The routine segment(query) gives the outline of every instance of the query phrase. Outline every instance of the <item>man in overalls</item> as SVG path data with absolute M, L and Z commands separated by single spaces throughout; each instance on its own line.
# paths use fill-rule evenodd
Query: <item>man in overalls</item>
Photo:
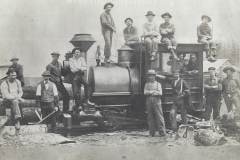
M 165 123 L 162 109 L 160 96 L 162 95 L 162 89 L 161 84 L 155 81 L 155 77 L 156 75 L 155 70 L 149 70 L 148 73 L 149 81 L 150 82 L 146 83 L 144 90 L 144 95 L 146 95 L 147 99 L 146 103 L 148 116 L 148 124 L 149 128 L 150 136 L 154 136 L 155 134 L 155 127 L 156 125 L 159 131 L 159 135 L 162 137 L 165 136 L 166 132 L 165 127 Z

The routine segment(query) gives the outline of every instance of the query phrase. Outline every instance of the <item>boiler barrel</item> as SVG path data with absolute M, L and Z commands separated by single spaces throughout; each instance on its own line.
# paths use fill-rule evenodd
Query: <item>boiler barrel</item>
M 130 76 L 128 69 L 116 66 L 116 67 L 109 68 L 105 67 L 90 67 L 89 72 L 88 79 L 90 87 L 91 87 L 92 93 L 103 93 L 101 94 L 108 93 L 117 94 L 131 92 L 138 92 L 139 88 L 138 86 L 139 80 L 139 72 L 138 68 L 135 67 L 130 69 Z

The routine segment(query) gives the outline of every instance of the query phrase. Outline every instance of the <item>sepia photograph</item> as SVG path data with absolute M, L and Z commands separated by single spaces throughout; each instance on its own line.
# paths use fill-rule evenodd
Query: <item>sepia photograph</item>
M 0 160 L 143 160 L 176 160 L 240 160 L 240 28 L 240 0 L 0 0 Z

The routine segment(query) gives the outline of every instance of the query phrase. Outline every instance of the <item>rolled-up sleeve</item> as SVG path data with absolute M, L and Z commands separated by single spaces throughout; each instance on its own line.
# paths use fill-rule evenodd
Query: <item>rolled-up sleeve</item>
M 58 96 L 58 91 L 56 86 L 53 82 L 53 90 L 54 96 Z
M 41 96 L 41 85 L 40 83 L 37 87 L 36 94 L 36 96 Z

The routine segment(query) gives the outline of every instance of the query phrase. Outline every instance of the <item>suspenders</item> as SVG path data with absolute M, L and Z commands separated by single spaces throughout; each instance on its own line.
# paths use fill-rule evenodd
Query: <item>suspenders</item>
M 8 80 L 6 80 L 6 82 L 8 87 L 8 91 L 10 94 L 10 88 Z M 19 85 L 16 80 L 14 81 L 17 85 L 18 89 L 18 94 L 19 92 Z

